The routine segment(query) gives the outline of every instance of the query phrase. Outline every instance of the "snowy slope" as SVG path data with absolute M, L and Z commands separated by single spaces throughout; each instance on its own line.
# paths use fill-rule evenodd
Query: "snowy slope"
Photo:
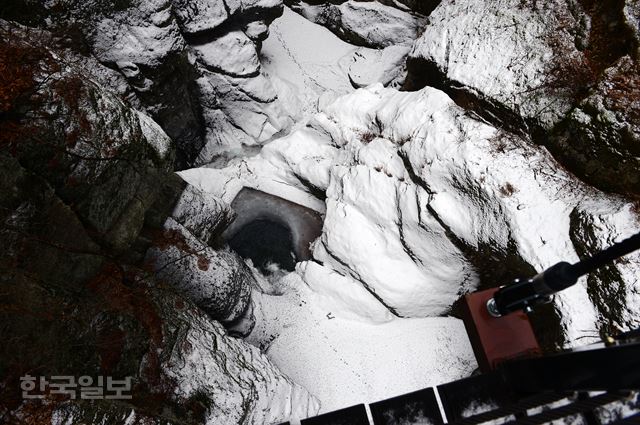
M 288 8 L 285 8 L 284 14 L 271 25 L 269 37 L 263 43 L 261 61 L 264 69 L 271 78 L 280 99 L 286 106 L 290 114 L 299 121 L 304 117 L 319 111 L 323 105 L 337 97 L 353 90 L 346 74 L 338 64 L 343 57 L 352 54 L 357 48 L 342 41 L 325 28 L 308 21 Z
M 263 42 L 260 58 L 263 69 L 270 79 L 277 93 L 279 101 L 294 120 L 298 122 L 298 127 L 305 122 L 308 117 L 321 110 L 339 96 L 352 92 L 356 84 L 358 87 L 380 82 L 386 85 L 404 77 L 404 61 L 410 49 L 407 45 L 399 46 L 393 45 L 381 50 L 354 46 L 343 41 L 323 26 L 313 23 L 286 7 L 283 15 L 271 24 L 269 37 Z
M 321 404 L 320 413 L 330 411 L 360 403 L 368 403 L 468 376 L 477 366 L 461 320 L 451 318 L 404 319 L 385 317 L 381 310 L 375 320 L 387 320 L 379 324 L 370 318 L 359 317 L 334 300 L 330 300 L 306 286 L 298 274 L 291 273 L 276 283 L 278 296 L 255 292 L 253 296 L 257 326 L 247 340 L 265 350 L 268 357 L 288 376 L 318 398 Z M 301 263 L 300 268 L 313 267 L 315 263 Z M 362 293 L 360 300 L 367 304 L 367 293 Z

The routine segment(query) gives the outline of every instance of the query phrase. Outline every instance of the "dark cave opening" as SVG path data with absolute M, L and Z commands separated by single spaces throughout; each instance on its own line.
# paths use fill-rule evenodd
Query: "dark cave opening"
M 265 219 L 257 219 L 244 226 L 228 239 L 229 246 L 241 256 L 252 260 L 254 265 L 265 274 L 271 274 L 273 271 L 272 265 L 276 264 L 279 268 L 290 271 L 295 270 L 296 258 L 294 253 L 292 235 L 290 229 L 283 225 L 271 220 Z

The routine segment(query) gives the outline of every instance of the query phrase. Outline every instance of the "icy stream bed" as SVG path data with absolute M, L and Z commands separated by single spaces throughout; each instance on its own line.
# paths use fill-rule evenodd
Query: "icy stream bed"
M 246 340 L 262 349 L 283 372 L 318 398 L 321 404 L 321 413 L 360 403 L 368 403 L 471 375 L 476 365 L 462 322 L 451 317 L 436 317 L 403 319 L 396 316 L 367 290 L 338 274 L 322 277 L 326 270 L 313 260 L 297 263 L 295 272 L 278 271 L 267 279 L 254 268 L 260 286 L 253 291 L 252 300 L 256 326 Z M 285 8 L 285 14 L 270 26 L 270 36 L 263 44 L 261 60 L 288 112 L 298 121 L 293 130 L 304 128 L 311 117 L 341 96 L 354 91 L 349 73 L 384 78 L 398 73 L 392 62 L 375 60 L 380 51 L 352 46 L 340 40 L 328 30 L 307 20 Z M 263 162 L 265 179 L 248 171 L 235 173 L 236 168 L 258 159 L 251 154 L 251 158 L 233 160 L 224 170 L 196 169 L 180 173 L 185 179 L 231 203 L 244 185 L 293 201 L 324 214 L 324 200 L 315 198 L 278 177 L 279 169 Z M 319 280 L 313 289 L 303 278 Z M 363 59 L 366 73 L 358 67 Z M 292 418 L 293 423 L 302 418 Z

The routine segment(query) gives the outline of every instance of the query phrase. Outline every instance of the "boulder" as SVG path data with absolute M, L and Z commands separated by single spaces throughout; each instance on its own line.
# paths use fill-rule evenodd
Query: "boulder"
M 194 45 L 193 48 L 196 54 L 206 68 L 212 71 L 236 77 L 244 78 L 258 76 L 260 69 L 260 64 L 254 43 L 241 31 L 236 31 L 228 33 L 212 42 L 202 45 Z
M 154 241 L 154 245 L 147 253 L 146 261 L 151 267 L 158 279 L 169 284 L 186 297 L 192 300 L 214 319 L 227 323 L 230 323 L 241 317 L 248 307 L 250 300 L 250 293 L 254 280 L 251 272 L 238 255 L 227 249 L 216 251 L 196 238 L 184 227 L 171 218 L 169 218 L 161 235 Z
M 359 48 L 349 57 L 344 59 L 342 64 L 346 69 L 350 81 L 354 88 L 362 88 L 375 83 L 381 83 L 385 86 L 399 88 L 403 85 L 406 74 L 406 69 L 405 64 L 410 48 L 409 46 L 399 45 L 393 45 L 380 50 L 375 50 L 363 48 Z
M 187 34 L 192 34 L 204 31 L 210 31 L 215 29 L 227 20 L 229 13 L 224 1 L 205 1 L 183 0 L 175 0 L 172 2 L 174 12 L 178 23 L 183 32 Z
M 345 41 L 355 45 L 376 48 L 384 48 L 392 45 L 403 44 L 409 44 L 417 38 L 424 22 L 421 18 L 408 12 L 376 2 L 362 2 L 349 0 L 338 5 L 329 2 L 318 5 L 299 3 L 292 5 L 293 10 L 299 12 L 306 18 L 329 29 Z
M 378 48 L 382 48 L 394 45 L 411 43 L 417 38 L 422 21 L 414 16 L 405 12 L 392 8 L 387 7 L 377 2 L 360 2 L 348 1 L 338 7 L 340 16 L 340 25 L 345 37 L 355 44 Z
M 257 43 L 262 41 L 268 37 L 269 33 L 269 26 L 263 21 L 254 21 L 249 23 L 244 27 L 243 32 L 253 41 Z
M 423 33 L 414 45 L 408 61 L 409 74 L 407 88 L 420 88 L 428 85 L 443 89 L 450 88 L 467 93 L 481 103 L 479 109 L 505 127 L 518 128 L 534 125 L 549 129 L 562 119 L 571 106 L 575 92 L 557 80 L 564 77 L 563 73 L 571 73 L 577 87 L 584 82 L 578 79 L 584 74 L 585 60 L 578 48 L 587 36 L 588 15 L 578 5 L 562 0 L 541 3 L 510 0 L 486 2 L 443 0 L 429 17 Z

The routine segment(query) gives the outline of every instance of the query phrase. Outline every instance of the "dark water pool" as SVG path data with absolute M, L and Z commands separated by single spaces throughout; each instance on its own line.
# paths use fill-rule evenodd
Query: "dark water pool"
M 266 274 L 272 273 L 268 265 L 275 263 L 282 269 L 293 271 L 296 263 L 296 259 L 293 251 L 293 244 L 291 232 L 287 227 L 273 221 L 266 219 L 257 219 L 247 224 L 237 231 L 228 241 L 229 246 L 244 258 L 250 258 L 256 267 Z

